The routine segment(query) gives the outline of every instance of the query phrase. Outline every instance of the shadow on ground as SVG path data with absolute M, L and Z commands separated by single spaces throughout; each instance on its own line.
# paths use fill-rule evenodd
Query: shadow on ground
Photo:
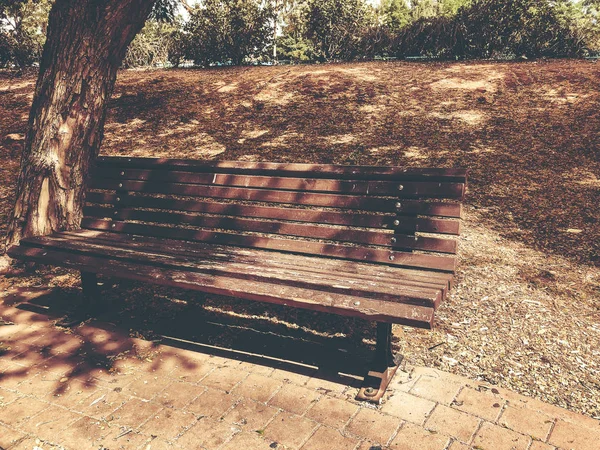
M 4 308 L 15 307 L 3 316 L 5 320 L 0 330 L 10 333 L 14 326 L 19 333 L 18 344 L 0 346 L 2 361 L 17 363 L 0 373 L 0 381 L 5 387 L 26 379 L 42 363 L 46 374 L 57 373 L 56 379 L 48 378 L 55 383 L 54 395 L 63 395 L 73 379 L 91 387 L 98 382 L 98 378 L 121 370 L 121 361 L 132 356 L 152 362 L 151 369 L 158 370 L 163 362 L 175 358 L 183 370 L 193 374 L 196 364 L 193 359 L 187 360 L 181 358 L 181 352 L 171 352 L 163 349 L 178 348 L 218 357 L 261 365 L 300 374 L 310 374 L 327 380 L 356 385 L 364 375 L 374 349 L 371 342 L 363 342 L 362 337 L 351 339 L 341 332 L 348 329 L 348 322 L 322 313 L 317 325 L 311 327 L 311 313 L 299 314 L 293 326 L 280 322 L 273 324 L 268 317 L 278 315 L 272 305 L 267 311 L 253 305 L 246 305 L 245 318 L 228 310 L 232 299 L 210 298 L 190 292 L 167 288 L 149 289 L 137 282 L 121 281 L 118 285 L 107 279 L 101 297 L 107 302 L 108 310 L 91 318 L 93 327 L 77 325 L 62 329 L 62 333 L 52 332 L 52 340 L 40 333 L 41 328 L 18 329 L 26 314 L 29 322 L 59 321 L 82 300 L 78 289 L 51 288 L 22 288 L 12 290 L 4 301 Z M 118 300 L 127 293 L 127 303 Z M 157 351 L 158 343 L 163 344 L 158 358 Z M 144 345 L 139 346 L 139 339 L 143 339 Z M 354 336 L 363 336 L 364 330 Z M 254 308 L 256 314 L 247 313 Z

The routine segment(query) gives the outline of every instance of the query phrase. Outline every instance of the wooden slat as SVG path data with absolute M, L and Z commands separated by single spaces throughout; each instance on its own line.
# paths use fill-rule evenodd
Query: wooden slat
M 304 193 L 256 189 L 215 186 L 196 186 L 184 184 L 168 183 L 149 183 L 137 181 L 102 179 L 92 179 L 91 188 L 95 189 L 118 190 L 148 193 L 169 194 L 194 197 L 233 199 L 239 201 L 251 201 L 292 204 L 314 206 L 319 206 L 376 211 L 382 210 L 384 205 L 391 208 L 392 200 L 384 198 L 371 198 L 363 196 L 357 196 L 319 193 Z
M 114 193 L 89 191 L 86 198 L 89 203 L 112 204 L 150 208 L 219 214 L 284 219 L 293 215 L 295 221 L 344 225 L 359 227 L 378 228 L 385 226 L 385 220 L 389 220 L 390 216 L 359 213 L 355 211 L 349 212 L 330 211 L 284 207 L 236 204 L 237 203 L 220 203 L 213 201 L 189 200 L 141 195 L 118 195 Z M 452 218 L 460 218 L 462 213 L 461 203 L 427 202 L 413 200 L 389 200 L 384 202 L 378 202 L 381 208 L 378 212 L 406 215 L 438 216 Z
M 19 259 L 55 265 L 122 278 L 132 279 L 157 284 L 184 288 L 248 299 L 344 315 L 364 318 L 369 320 L 398 323 L 415 327 L 432 328 L 434 309 L 428 307 L 383 301 L 332 293 L 328 293 L 277 284 L 237 279 L 234 284 L 227 278 L 169 268 L 142 265 L 123 261 L 116 261 L 102 257 L 76 254 L 64 251 L 56 251 L 40 248 L 21 246 L 14 246 L 9 249 L 9 256 Z
M 466 169 L 454 168 L 410 168 L 390 166 L 362 166 L 314 164 L 229 161 L 204 161 L 194 160 L 123 157 L 114 156 L 108 157 L 104 156 L 97 159 L 96 163 L 97 167 L 135 168 L 169 170 L 184 170 L 190 172 L 216 172 L 220 173 L 291 176 L 297 177 L 306 176 L 317 178 L 332 178 L 334 175 L 339 178 L 366 179 L 411 179 L 426 178 L 432 180 L 439 180 L 465 182 L 467 174 Z
M 152 251 L 147 248 L 137 249 L 125 246 L 116 246 L 93 240 L 80 240 L 66 239 L 60 236 L 27 238 L 22 245 L 46 248 L 56 250 L 68 250 L 75 253 L 101 256 L 120 261 L 137 262 L 141 264 L 169 267 L 231 278 L 278 283 L 325 292 L 331 292 L 394 302 L 408 303 L 436 307 L 441 300 L 442 291 L 431 286 L 398 285 L 378 284 L 370 287 L 366 290 L 355 284 L 352 279 L 325 274 L 308 277 L 301 270 L 281 267 L 272 267 L 267 264 L 250 265 L 212 259 L 208 257 L 200 260 L 190 255 L 174 254 L 165 246 L 158 250 Z
M 93 174 L 93 179 L 106 179 L 144 181 L 154 183 L 172 183 L 254 188 L 276 190 L 288 190 L 306 192 L 318 192 L 369 195 L 389 195 L 401 197 L 413 197 L 459 199 L 463 197 L 464 184 L 458 183 L 422 181 L 397 181 L 367 180 L 346 180 L 307 178 L 298 178 L 275 176 L 263 176 L 209 173 L 200 173 L 176 171 L 108 168 L 97 168 Z
M 249 264 L 258 264 L 267 263 L 271 265 L 299 268 L 305 271 L 313 273 L 329 272 L 361 279 L 370 284 L 374 282 L 379 283 L 386 279 L 390 283 L 401 283 L 407 280 L 434 286 L 441 289 L 447 288 L 452 275 L 447 273 L 424 271 L 384 265 L 348 261 L 332 258 L 274 252 L 260 249 L 246 248 L 160 238 L 145 236 L 82 229 L 80 230 L 56 233 L 68 239 L 93 240 L 98 240 L 119 246 L 129 246 L 142 249 L 146 247 L 153 249 L 159 249 L 166 245 L 172 252 L 188 255 L 190 254 L 199 259 L 208 257 L 215 258 L 221 258 L 225 261 L 237 260 Z
M 351 280 L 351 284 L 383 292 L 394 292 L 399 286 L 415 287 L 440 290 L 444 299 L 449 287 L 450 275 L 436 272 L 423 272 L 395 267 L 390 267 L 352 262 L 347 265 L 345 261 L 307 256 L 291 255 L 285 253 L 190 242 L 85 230 L 70 232 L 54 233 L 51 238 L 84 242 L 90 242 L 117 248 L 125 248 L 137 251 L 164 253 L 166 247 L 170 255 L 191 258 L 195 261 L 205 261 L 229 266 L 238 264 L 255 268 L 270 268 L 303 274 L 302 279 L 312 278 L 333 280 L 337 283 L 345 284 Z
M 346 227 L 323 226 L 311 224 L 276 221 L 268 221 L 244 218 L 163 212 L 123 208 L 85 207 L 84 214 L 89 217 L 110 218 L 114 220 L 149 222 L 155 223 L 196 226 L 205 229 L 218 229 L 253 232 L 345 242 L 383 246 L 398 249 L 413 249 L 446 253 L 456 253 L 456 241 L 432 237 L 410 236 L 383 231 L 366 231 L 350 229 Z M 290 219 L 294 216 L 290 213 Z
M 258 236 L 252 236 L 221 232 L 210 232 L 199 230 L 140 224 L 136 223 L 86 218 L 82 221 L 82 228 L 136 234 L 194 241 L 203 241 L 207 242 L 284 251 L 303 254 L 317 254 L 351 260 L 368 261 L 415 268 L 451 272 L 455 271 L 455 257 L 408 253 L 398 251 L 356 247 L 334 244 L 327 244 L 302 240 L 283 239 Z

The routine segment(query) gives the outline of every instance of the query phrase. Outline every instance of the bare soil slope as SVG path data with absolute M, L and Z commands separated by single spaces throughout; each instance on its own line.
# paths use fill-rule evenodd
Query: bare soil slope
M 121 74 L 111 103 L 102 154 L 326 163 L 461 167 L 470 168 L 469 205 L 461 247 L 461 265 L 457 289 L 439 312 L 436 330 L 432 333 L 396 328 L 401 350 L 411 361 L 491 382 L 600 418 L 600 100 L 600 66 L 589 62 L 556 61 L 521 63 L 382 63 L 200 70 L 130 71 Z M 0 74 L 0 233 L 12 204 L 13 188 L 35 80 Z M 331 329 L 359 340 L 370 338 L 372 330 L 365 324 L 302 311 L 289 311 L 271 306 L 225 301 L 211 297 L 205 303 L 206 310 L 232 310 L 248 322 L 272 321 L 313 334 L 325 334 Z M 20 286 L 52 284 L 67 287 L 76 284 L 76 278 L 67 272 L 54 270 L 16 279 L 0 279 L 8 293 Z

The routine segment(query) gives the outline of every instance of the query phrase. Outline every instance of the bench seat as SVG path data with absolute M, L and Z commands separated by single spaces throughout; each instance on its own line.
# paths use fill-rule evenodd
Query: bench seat
M 153 279 L 158 284 L 178 287 L 316 310 L 338 314 L 423 328 L 432 328 L 435 309 L 445 297 L 453 275 L 363 263 L 266 250 L 89 230 L 77 230 L 21 240 L 21 246 L 11 249 L 11 257 L 143 281 Z

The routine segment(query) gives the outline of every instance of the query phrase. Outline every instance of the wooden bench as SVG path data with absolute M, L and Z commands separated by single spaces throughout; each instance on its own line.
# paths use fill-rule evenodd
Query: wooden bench
M 391 345 L 391 323 L 431 329 L 436 307 L 445 299 L 455 272 L 457 241 L 447 236 L 459 235 L 461 210 L 466 184 L 466 170 L 239 162 L 211 162 L 114 157 L 100 157 L 92 174 L 81 229 L 26 239 L 9 250 L 10 257 L 81 270 L 82 284 L 87 299 L 97 296 L 96 274 L 118 277 L 361 318 L 377 322 L 377 345 L 372 369 L 366 377 L 358 398 L 379 402 L 398 364 Z

